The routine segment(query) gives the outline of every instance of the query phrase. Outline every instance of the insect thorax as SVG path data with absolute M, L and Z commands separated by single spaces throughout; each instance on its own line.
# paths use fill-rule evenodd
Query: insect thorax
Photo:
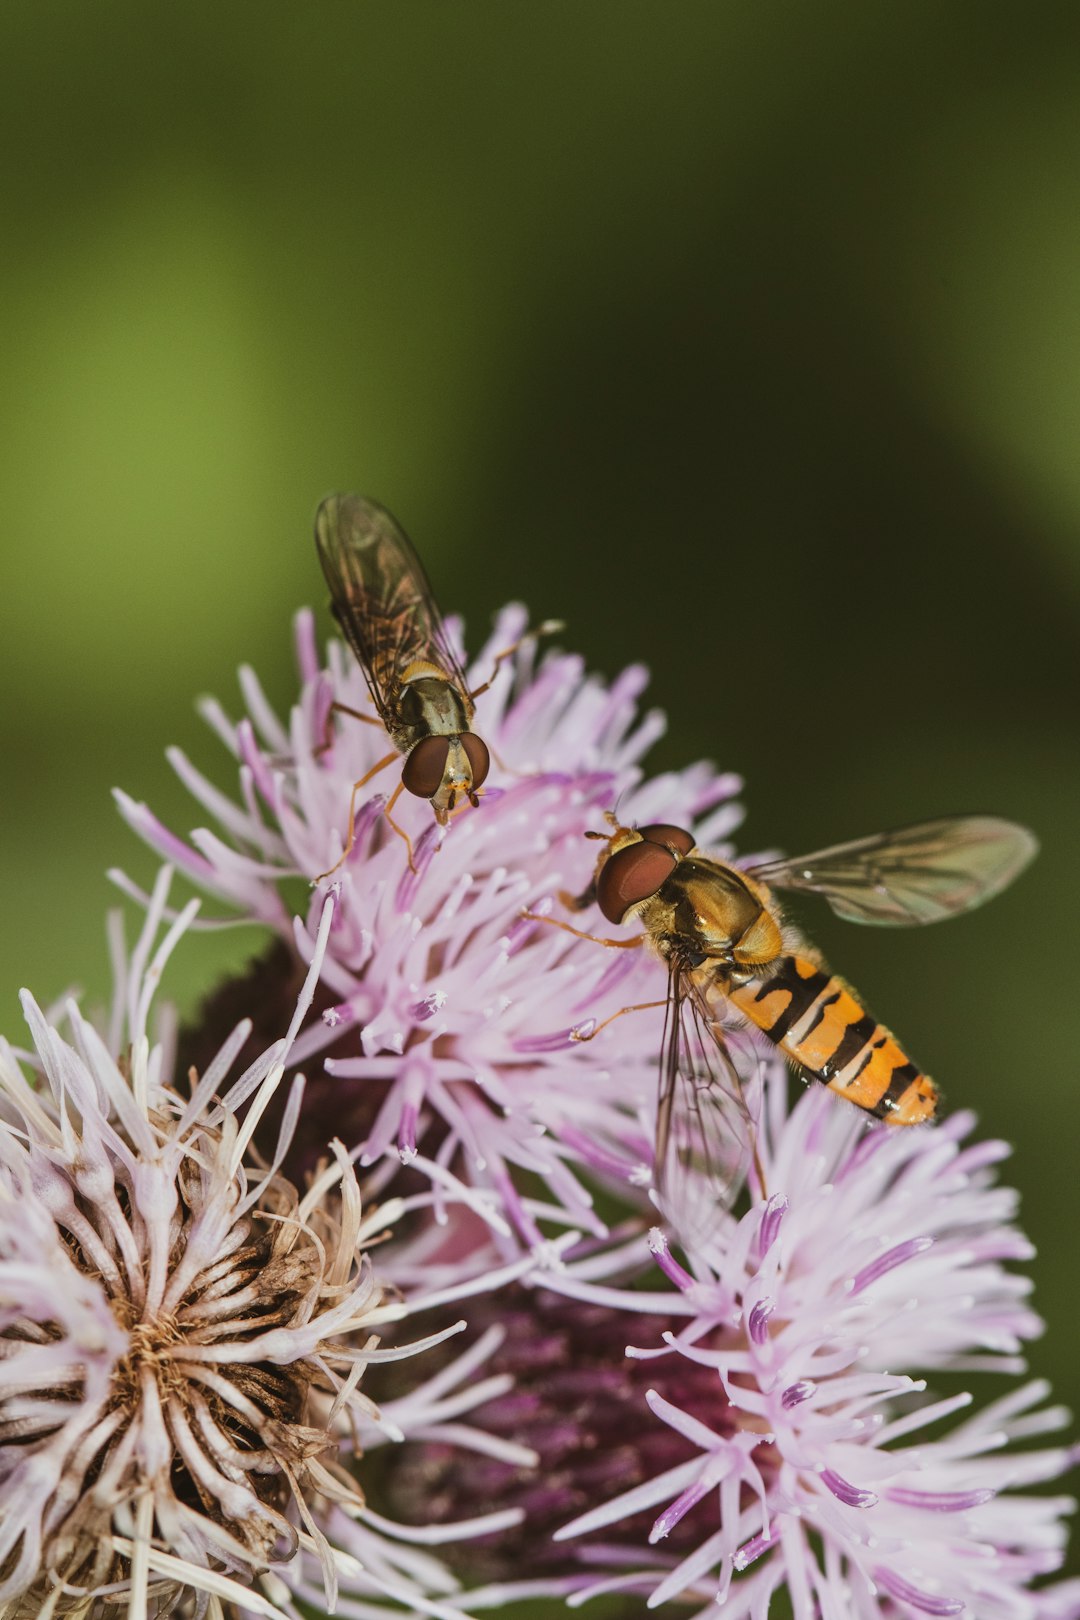
M 682 860 L 657 893 L 639 911 L 645 927 L 666 956 L 676 951 L 694 966 L 694 960 L 715 960 L 733 965 L 768 961 L 779 953 L 781 942 L 780 929 L 761 901 L 740 874 L 715 862 L 692 858 Z
M 425 735 L 446 736 L 460 735 L 470 729 L 471 707 L 456 685 L 429 665 L 432 673 L 417 674 L 402 685 L 398 706 L 399 724 L 394 740 L 399 748 L 407 749 Z

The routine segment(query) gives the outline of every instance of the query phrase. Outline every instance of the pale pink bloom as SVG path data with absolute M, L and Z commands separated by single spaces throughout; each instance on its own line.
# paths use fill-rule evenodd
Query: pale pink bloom
M 416 1607 L 454 1617 L 545 1591 L 578 1600 L 595 1590 L 622 1589 L 653 1605 L 669 1598 L 757 1620 L 780 1589 L 796 1620 L 876 1620 L 967 1612 L 981 1620 L 1065 1620 L 1080 1609 L 1070 1584 L 1034 1591 L 1031 1582 L 1060 1563 L 1067 1499 L 1027 1495 L 1027 1485 L 1058 1477 L 1071 1458 L 1063 1447 L 1015 1452 L 1008 1443 L 1062 1424 L 1035 1385 L 928 1439 L 922 1430 L 964 1404 L 932 1400 L 925 1375 L 960 1369 L 1020 1372 L 1022 1344 L 1038 1330 L 1025 1279 L 1005 1268 L 1031 1252 L 1013 1223 L 1016 1196 L 993 1179 L 1002 1144 L 963 1145 L 972 1120 L 961 1113 L 925 1131 L 878 1128 L 818 1087 L 788 1113 L 784 1070 L 759 1060 L 766 1103 L 747 1213 L 724 1214 L 709 1183 L 687 1172 L 664 1200 L 650 1194 L 660 1010 L 621 1017 L 593 1041 L 578 1039 L 619 1008 L 663 997 L 667 973 L 649 951 L 611 951 L 520 915 L 524 907 L 564 916 L 557 894 L 586 888 L 596 849 L 583 839 L 616 804 L 622 820 L 689 824 L 714 849 L 737 821 L 733 780 L 701 765 L 645 783 L 637 762 L 660 722 L 634 720 L 642 673 L 631 669 L 609 689 L 585 678 L 578 659 L 524 648 L 479 703 L 475 727 L 493 750 L 489 793 L 440 832 L 426 804 L 402 797 L 395 810 L 415 843 L 417 871 L 384 818 L 382 792 L 360 802 L 355 846 L 329 885 L 337 900 L 320 970 L 325 1011 L 297 1034 L 289 1062 L 325 1066 L 343 1115 L 365 1121 L 352 1142 L 375 1187 L 395 1192 L 400 1161 L 427 1177 L 415 1233 L 380 1257 L 409 1302 L 489 1294 L 472 1308 L 480 1348 L 463 1352 L 470 1374 L 442 1406 L 442 1365 L 410 1411 L 434 1410 L 398 1448 L 387 1502 L 329 1509 L 345 1614 L 364 1620 L 407 1568 Z M 264 922 L 306 962 L 313 960 L 324 894 L 312 894 L 305 917 L 290 917 L 287 879 L 318 877 L 340 854 L 351 786 L 388 747 L 378 728 L 338 718 L 332 750 L 322 751 L 329 701 L 368 707 L 361 670 L 336 644 L 320 669 L 309 615 L 297 621 L 301 692 L 286 727 L 247 672 L 242 679 L 250 716 L 234 724 L 213 704 L 205 712 L 238 763 L 238 796 L 231 800 L 176 753 L 172 762 L 217 826 L 180 841 L 145 808 L 119 796 L 129 823 L 235 917 Z M 309 1550 L 282 1591 L 282 1605 L 317 1601 L 317 1570 Z M 525 619 L 510 609 L 470 675 L 479 683 Z M 660 1206 L 683 1258 L 657 1233 L 650 1256 L 643 1231 Z M 612 1200 L 614 1227 L 594 1207 L 597 1187 Z M 444 1543 L 438 1562 L 417 1562 L 420 1546 Z M 553 1363 L 537 1370 L 536 1350 L 556 1342 Z M 562 1303 L 536 1304 L 540 1284 Z M 478 1569 L 487 1586 L 459 1588 Z
M 270 1163 L 250 1157 L 250 1133 L 282 1077 L 317 979 L 335 902 L 322 896 L 309 973 L 290 1023 L 235 1082 L 226 1081 L 250 1025 L 241 1022 L 217 1057 L 184 1093 L 171 1080 L 169 1046 L 150 1037 L 151 1002 L 167 958 L 198 904 L 194 901 L 157 943 L 168 890 L 167 872 L 154 890 L 142 936 L 128 959 L 114 930 L 118 983 L 110 1030 L 103 1033 L 69 1002 L 66 1039 L 24 992 L 32 1053 L 0 1045 L 0 1609 L 4 1616 L 217 1614 L 229 1602 L 261 1615 L 279 1614 L 290 1569 L 332 1604 L 340 1571 L 353 1572 L 354 1560 L 325 1533 L 336 1517 L 364 1526 L 368 1592 L 421 1610 L 453 1581 L 388 1521 L 369 1522 L 358 1481 L 334 1455 L 359 1432 L 401 1443 L 411 1413 L 423 1434 L 444 1433 L 446 1406 L 438 1384 L 381 1415 L 359 1386 L 370 1366 L 414 1355 L 465 1326 L 454 1319 L 431 1334 L 398 1326 L 393 1346 L 379 1343 L 382 1327 L 479 1285 L 465 1269 L 405 1303 L 366 1251 L 410 1211 L 431 1212 L 431 1192 L 366 1207 L 353 1165 L 339 1143 L 331 1145 L 314 1183 L 300 1193 L 277 1171 L 303 1094 L 296 1081 Z M 439 1194 L 443 1209 L 472 1196 L 444 1173 Z M 484 1518 L 483 1531 L 515 1523 L 513 1509 Z M 482 1400 L 500 1387 L 480 1380 L 473 1392 Z
M 535 648 L 526 644 L 479 700 L 475 724 L 496 760 L 481 804 L 439 829 L 426 802 L 402 795 L 393 812 L 413 838 L 418 872 L 409 871 L 405 842 L 392 832 L 381 810 L 401 774 L 396 764 L 375 780 L 359 806 L 355 847 L 331 881 L 340 898 L 321 974 L 334 1003 L 296 1041 L 297 1062 L 353 1035 L 325 1066 L 336 1087 L 367 1088 L 376 1099 L 363 1145 L 367 1163 L 392 1150 L 408 1161 L 425 1151 L 488 1192 L 508 1211 L 520 1240 L 540 1244 L 544 1222 L 604 1231 L 588 1181 L 597 1174 L 641 1200 L 650 1181 L 660 1010 L 620 1018 L 594 1042 L 575 1039 L 620 1007 L 663 997 L 667 973 L 649 952 L 604 949 L 520 915 L 526 907 L 564 917 L 557 891 L 582 892 L 592 876 L 597 846 L 584 838 L 617 803 L 623 817 L 690 824 L 714 848 L 740 818 L 731 798 L 738 780 L 702 764 L 643 783 L 638 760 L 663 727 L 658 715 L 636 716 L 645 672 L 632 666 L 610 688 L 586 674 L 578 657 L 549 652 L 534 670 Z M 287 725 L 277 720 L 250 671 L 241 676 L 251 716 L 233 724 L 214 703 L 203 711 L 238 762 L 238 797 L 230 800 L 175 750 L 172 764 L 219 827 L 179 840 L 145 808 L 118 794 L 122 812 L 141 837 L 237 914 L 269 925 L 307 958 L 322 894 L 313 893 L 306 919 L 292 919 L 280 888 L 288 876 L 316 877 L 341 854 L 352 783 L 388 750 L 382 729 L 337 716 L 330 751 L 322 750 L 330 699 L 371 712 L 363 675 L 351 653 L 331 642 L 326 670 L 318 662 L 309 613 L 296 621 L 301 693 Z M 469 677 L 477 684 L 490 674 L 496 651 L 522 633 L 524 613 L 506 609 Z M 518 1188 L 525 1172 L 546 1184 L 546 1199 L 524 1198 Z
M 605 1561 L 598 1545 L 634 1515 L 656 1514 L 643 1556 L 628 1569 L 625 1543 L 599 1582 L 647 1594 L 650 1607 L 671 1598 L 719 1600 L 732 1620 L 767 1614 L 772 1595 L 783 1586 L 796 1620 L 826 1615 L 971 1614 L 989 1620 L 1080 1613 L 1080 1589 L 1067 1584 L 1044 1596 L 1029 1586 L 1060 1565 L 1071 1498 L 1027 1495 L 1024 1487 L 1059 1477 L 1073 1460 L 1069 1449 L 1005 1450 L 1010 1442 L 1062 1428 L 1069 1415 L 1040 1405 L 1048 1390 L 1035 1381 L 943 1432 L 929 1429 L 969 1405 L 970 1396 L 933 1400 L 923 1373 L 948 1369 L 1020 1371 L 1022 1343 L 1042 1330 L 1026 1302 L 1030 1281 L 1004 1268 L 1032 1251 L 1013 1223 L 1017 1195 L 996 1183 L 993 1166 L 1008 1152 L 1002 1142 L 965 1143 L 973 1116 L 953 1114 L 933 1131 L 870 1129 L 819 1088 L 806 1093 L 788 1115 L 782 1076 L 772 1076 L 759 1148 L 770 1195 L 716 1226 L 714 1241 L 685 1270 L 657 1232 L 651 1246 L 687 1316 L 651 1348 L 644 1311 L 672 1309 L 672 1301 L 574 1279 L 573 1266 L 549 1284 L 569 1297 L 638 1313 L 629 1354 L 654 1386 L 636 1395 L 688 1448 L 683 1460 L 582 1513 L 556 1533 L 559 1542 L 590 1535 L 583 1555 L 592 1566 Z M 711 1397 L 699 1387 L 703 1371 L 716 1379 Z M 678 1533 L 678 1554 L 665 1557 L 665 1544 Z

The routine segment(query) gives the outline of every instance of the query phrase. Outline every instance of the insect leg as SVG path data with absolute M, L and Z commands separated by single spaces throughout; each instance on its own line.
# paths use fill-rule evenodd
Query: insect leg
M 319 757 L 331 747 L 333 739 L 332 734 L 332 718 L 335 713 L 347 714 L 357 720 L 370 725 L 382 727 L 382 723 L 377 717 L 364 713 L 335 700 L 328 708 L 325 721 L 323 742 L 315 748 L 314 753 L 315 757 Z
M 600 1032 L 617 1019 L 628 1013 L 641 1010 L 648 1010 L 667 1006 L 667 1001 L 665 997 L 664 999 L 647 1003 L 630 1005 L 619 1010 L 602 1021 L 590 1033 L 571 1033 L 571 1039 L 577 1042 L 589 1041 L 595 1038 Z
M 524 919 L 536 921 L 559 928 L 579 938 L 611 948 L 632 949 L 639 948 L 645 941 L 647 937 L 644 933 L 625 939 L 613 939 L 593 935 L 575 928 L 571 925 L 559 919 L 539 915 L 525 908 L 520 914 Z
M 535 629 L 527 631 L 513 643 L 496 655 L 491 674 L 484 683 L 470 692 L 469 697 L 473 700 L 489 689 L 497 675 L 501 664 L 529 640 L 536 640 L 548 634 L 556 634 L 565 628 L 563 621 L 555 620 L 547 620 Z
M 400 757 L 396 751 L 387 755 L 378 762 L 362 777 L 353 784 L 350 801 L 347 832 L 344 849 L 337 862 L 326 871 L 319 874 L 313 881 L 317 883 L 334 873 L 345 861 L 351 852 L 355 839 L 355 816 L 357 796 L 360 791 L 373 776 Z M 401 789 L 401 784 L 393 796 L 396 798 Z
M 558 891 L 557 897 L 562 905 L 568 910 L 577 911 L 586 909 L 596 901 L 596 882 L 594 877 L 588 887 L 581 895 L 575 896 L 565 890 Z
M 410 870 L 415 873 L 417 869 L 414 862 L 413 849 L 409 836 L 401 826 L 394 821 L 391 812 L 394 805 L 403 790 L 404 782 L 399 782 L 398 786 L 393 793 L 384 808 L 384 814 L 388 823 L 395 833 L 405 841 L 408 853 L 408 863 Z

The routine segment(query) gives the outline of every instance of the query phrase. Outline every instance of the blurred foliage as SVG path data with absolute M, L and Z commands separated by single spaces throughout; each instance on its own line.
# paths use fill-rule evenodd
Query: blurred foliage
M 747 774 L 747 846 L 806 847 L 947 810 L 990 807 L 1032 824 L 1045 844 L 1038 868 L 990 911 L 920 936 L 889 937 L 814 918 L 820 942 L 943 1083 L 951 1105 L 975 1105 L 987 1130 L 1011 1137 L 1050 1335 L 1031 1360 L 1075 1400 L 1076 1101 L 1073 1051 L 1079 773 L 1075 670 L 1080 622 L 1080 214 L 1080 10 L 1076 6 L 822 0 L 813 8 L 710 0 L 554 0 L 510 7 L 495 0 L 147 5 L 8 0 L 0 16 L 4 247 L 0 263 L 0 582 L 4 757 L 2 1027 L 17 1037 L 19 983 L 48 999 L 75 982 L 100 999 L 109 985 L 102 930 L 107 865 L 153 870 L 113 813 L 107 790 L 117 782 L 183 829 L 194 815 L 161 753 L 173 741 L 228 783 L 227 763 L 191 709 L 202 690 L 237 706 L 234 666 L 250 660 L 282 706 L 292 690 L 288 620 L 298 604 L 324 599 L 308 533 L 316 500 L 330 488 L 360 488 L 389 503 L 417 539 L 445 606 L 464 609 L 476 635 L 508 596 L 569 620 L 568 640 L 608 674 L 644 656 L 672 725 L 655 767 L 707 754 Z M 255 942 L 232 933 L 186 944 L 171 983 L 186 1002 Z

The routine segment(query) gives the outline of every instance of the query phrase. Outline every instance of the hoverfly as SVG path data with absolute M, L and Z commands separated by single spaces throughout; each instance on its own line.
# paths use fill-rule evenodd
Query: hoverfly
M 471 729 L 476 697 L 488 689 L 502 661 L 515 651 L 520 641 L 497 655 L 490 680 L 472 690 L 442 620 L 422 564 L 405 532 L 384 507 L 357 494 L 336 494 L 321 502 L 315 521 L 316 546 L 331 595 L 331 610 L 362 667 L 379 719 L 336 703 L 331 708 L 385 728 L 395 748 L 353 785 L 344 851 L 331 873 L 346 859 L 353 846 L 357 795 L 365 784 L 400 754 L 406 755 L 400 782 L 384 809 L 389 823 L 409 846 L 409 865 L 413 866 L 411 841 L 390 814 L 402 790 L 430 801 L 437 821 L 444 826 L 459 799 L 476 806 L 490 767 L 489 748 Z M 531 634 L 539 635 L 562 627 L 550 621 Z
M 581 897 L 562 897 L 578 910 L 595 901 L 606 920 L 619 925 L 639 917 L 645 932 L 634 939 L 603 941 L 620 946 L 648 943 L 667 965 L 669 975 L 657 1118 L 656 1175 L 662 1192 L 674 1162 L 691 1161 L 706 1172 L 721 1200 L 733 1199 L 754 1149 L 754 1130 L 740 1077 L 729 1053 L 723 1020 L 749 1026 L 772 1042 L 804 1078 L 817 1080 L 888 1125 L 907 1126 L 934 1118 L 938 1089 L 913 1063 L 892 1033 L 869 1013 L 859 997 L 787 923 L 771 891 L 778 889 L 821 895 L 839 916 L 861 923 L 901 926 L 931 923 L 973 909 L 1010 884 L 1038 851 L 1035 837 L 1021 826 L 989 815 L 940 818 L 790 859 L 739 869 L 699 850 L 691 833 L 674 825 L 614 826 L 601 852 L 593 881 Z M 594 1038 L 601 1025 L 579 1038 Z

